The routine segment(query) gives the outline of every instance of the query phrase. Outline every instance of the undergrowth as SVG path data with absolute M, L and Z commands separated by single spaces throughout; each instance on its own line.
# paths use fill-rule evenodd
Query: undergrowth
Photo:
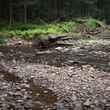
M 11 25 L 5 25 L 7 24 L 3 25 L 4 24 L 0 25 L 0 32 L 5 33 L 7 34 L 3 35 L 5 34 L 0 34 L 0 38 L 2 35 L 2 37 L 7 35 L 7 37 L 20 37 L 26 39 L 31 39 L 35 33 L 36 37 L 42 35 L 55 34 L 70 33 L 75 32 L 73 31 L 79 24 L 73 21 L 64 21 L 66 22 L 61 22 L 48 24 L 44 23 L 45 24 L 21 24 L 17 23 L 13 25 L 9 26 Z M 87 27 L 92 28 L 96 28 L 97 26 L 97 20 L 93 19 L 88 19 L 85 23 Z

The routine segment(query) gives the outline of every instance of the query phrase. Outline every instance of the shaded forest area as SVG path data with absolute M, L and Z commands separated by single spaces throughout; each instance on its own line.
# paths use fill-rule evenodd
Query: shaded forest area
M 14 22 L 29 23 L 37 23 L 45 21 L 48 22 L 46 21 L 60 20 L 71 19 L 79 17 L 92 17 L 101 20 L 105 20 L 108 25 L 110 22 L 110 0 L 74 0 L 0 0 L 0 21 L 6 21 L 11 24 L 16 23 Z

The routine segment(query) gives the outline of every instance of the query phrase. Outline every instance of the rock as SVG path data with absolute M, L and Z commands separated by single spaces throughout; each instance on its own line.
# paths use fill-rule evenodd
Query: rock
M 56 44 L 58 40 L 60 40 L 65 37 L 67 36 L 63 35 L 57 36 L 52 35 L 50 36 L 45 36 L 47 37 L 43 36 L 37 37 L 37 38 L 32 40 L 32 46 L 36 47 L 37 48 L 47 48 L 51 46 Z M 36 36 L 35 34 L 34 36 Z
M 74 110 L 83 110 L 83 108 L 81 102 L 77 101 L 75 102 L 75 106 Z
M 95 106 L 94 110 L 102 110 L 102 108 L 96 107 Z
M 60 47 L 57 47 L 54 49 L 58 50 L 62 50 L 64 48 Z
M 4 55 L 1 51 L 0 53 L 0 57 L 3 57 Z
M 110 86 L 105 89 L 106 91 L 110 91 Z
M 84 103 L 84 106 L 90 106 L 92 103 L 91 99 L 87 99 Z

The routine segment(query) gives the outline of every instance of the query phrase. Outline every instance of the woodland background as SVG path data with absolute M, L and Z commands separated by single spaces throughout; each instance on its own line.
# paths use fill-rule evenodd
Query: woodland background
M 108 24 L 110 23 L 110 0 L 0 0 L 0 22 L 7 22 L 11 24 L 16 23 L 14 22 L 29 23 L 34 23 L 45 22 L 43 21 L 48 22 L 56 20 L 61 20 L 61 21 L 65 20 L 72 19 L 80 17 L 92 17 L 97 19 L 106 21 L 107 25 Z

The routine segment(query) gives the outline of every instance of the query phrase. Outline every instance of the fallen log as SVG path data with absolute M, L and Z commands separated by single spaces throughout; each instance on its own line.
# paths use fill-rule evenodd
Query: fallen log
M 64 38 L 68 37 L 66 35 L 62 35 L 54 36 L 56 35 L 51 35 L 46 37 L 42 36 L 38 37 L 32 40 L 32 46 L 36 47 L 37 48 L 46 48 L 51 46 L 57 44 L 57 41 L 64 40 Z

